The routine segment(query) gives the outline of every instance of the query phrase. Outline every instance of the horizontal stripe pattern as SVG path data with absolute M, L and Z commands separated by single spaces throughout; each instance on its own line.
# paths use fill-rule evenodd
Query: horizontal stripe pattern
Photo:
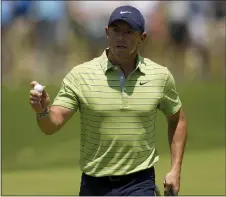
M 64 79 L 62 86 L 53 104 L 67 106 L 75 110 L 79 109 L 81 121 L 81 143 L 80 162 L 81 170 L 90 175 L 96 176 L 128 174 L 152 166 L 158 159 L 158 155 L 155 148 L 155 124 L 158 108 L 165 113 L 171 112 L 180 106 L 180 101 L 174 86 L 174 81 L 167 68 L 161 66 L 147 59 L 140 57 L 137 69 L 126 79 L 124 88 L 120 86 L 119 71 L 111 68 L 114 66 L 109 63 L 105 53 L 102 56 L 91 61 L 74 67 Z

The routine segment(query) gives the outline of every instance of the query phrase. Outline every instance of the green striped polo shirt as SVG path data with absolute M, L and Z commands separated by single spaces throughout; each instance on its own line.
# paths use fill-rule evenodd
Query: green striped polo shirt
M 101 56 L 90 61 L 74 67 L 64 78 L 60 89 L 52 105 L 62 106 L 76 111 L 80 110 L 81 126 L 80 157 L 80 166 L 82 171 L 89 175 L 98 177 L 105 176 L 123 175 L 132 173 L 152 167 L 159 159 L 156 149 L 155 128 L 156 115 L 159 110 L 166 114 L 175 114 L 181 107 L 181 102 L 175 88 L 174 78 L 166 67 L 161 66 L 150 60 L 142 57 L 138 54 L 136 69 L 124 80 L 119 68 L 111 64 L 108 59 L 105 51 Z

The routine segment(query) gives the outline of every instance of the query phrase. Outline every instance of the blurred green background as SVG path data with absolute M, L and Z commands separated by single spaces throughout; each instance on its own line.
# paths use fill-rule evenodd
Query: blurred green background
M 36 123 L 35 115 L 30 108 L 28 98 L 29 82 L 20 86 L 17 90 L 12 92 L 3 86 L 2 89 L 2 167 L 3 171 L 2 178 L 2 192 L 6 195 L 26 195 L 72 195 L 78 194 L 80 181 L 80 172 L 78 164 L 79 158 L 79 151 L 80 125 L 79 114 L 76 114 L 66 125 L 66 126 L 53 136 L 47 136 L 40 131 Z M 188 121 L 188 141 L 183 165 L 181 185 L 181 195 L 225 195 L 225 89 L 223 80 L 212 80 L 214 81 L 190 83 L 178 85 L 178 92 L 180 93 Z M 167 130 L 165 118 L 159 113 L 157 124 L 157 146 L 160 156 L 160 162 L 156 165 L 157 177 L 157 182 L 163 190 L 162 183 L 164 176 L 169 169 L 169 154 L 167 140 Z M 59 89 L 51 85 L 46 87 L 53 99 Z
M 15 5 L 15 1 L 2 1 L 4 5 L 2 9 L 2 17 L 6 17 L 1 27 L 2 33 L 2 84 L 1 88 L 2 100 L 2 195 L 78 195 L 80 183 L 81 172 L 79 168 L 80 122 L 78 112 L 56 135 L 48 136 L 41 132 L 37 125 L 35 115 L 29 104 L 30 81 L 36 80 L 47 86 L 47 90 L 53 100 L 59 90 L 63 77 L 72 67 L 82 62 L 90 60 L 103 52 L 104 47 L 98 38 L 90 36 L 95 34 L 81 34 L 81 23 L 74 21 L 85 19 L 92 21 L 85 11 L 80 13 L 78 7 L 78 2 L 64 2 L 66 9 L 69 13 L 64 15 L 60 12 L 63 17 L 60 21 L 59 28 L 53 28 L 55 23 L 46 20 L 43 25 L 43 20 L 33 19 L 29 12 L 25 9 L 28 1 L 16 1 L 20 4 Z M 151 36 L 141 50 L 142 55 L 150 58 L 158 63 L 169 66 L 176 79 L 177 88 L 181 98 L 188 122 L 188 140 L 184 157 L 181 180 L 181 190 L 180 195 L 226 195 L 225 188 L 225 68 L 225 20 L 214 19 L 209 21 L 207 38 L 212 38 L 205 49 L 208 53 L 210 67 L 206 69 L 205 60 L 203 64 L 201 59 L 207 57 L 197 51 L 203 48 L 195 45 L 184 45 L 177 48 L 170 48 L 176 44 L 169 42 L 170 34 L 167 28 L 166 18 L 164 10 L 167 4 L 163 3 L 150 14 L 160 20 L 157 24 L 152 24 Z M 156 125 L 157 141 L 157 147 L 160 157 L 160 161 L 156 166 L 157 183 L 162 191 L 164 177 L 170 168 L 170 162 L 167 135 L 167 125 L 164 116 L 159 112 Z M 10 8 L 18 8 L 13 20 L 7 18 Z M 99 32 L 104 32 L 104 24 L 99 24 Z M 55 36 L 54 32 L 60 33 L 55 41 L 50 39 Z M 100 9 L 98 13 L 112 7 L 106 5 L 106 9 L 96 7 Z M 92 23 L 83 23 L 87 26 L 92 26 Z M 41 4 L 47 1 L 35 1 Z M 48 1 L 54 4 L 59 1 Z M 184 57 L 181 51 L 186 51 Z M 55 6 L 55 10 L 62 8 Z M 76 5 L 73 10 L 72 3 Z M 38 5 L 32 5 L 34 9 Z M 109 14 L 107 10 L 106 20 Z M 171 56 L 175 51 L 175 57 Z M 84 32 L 90 30 L 82 29 Z

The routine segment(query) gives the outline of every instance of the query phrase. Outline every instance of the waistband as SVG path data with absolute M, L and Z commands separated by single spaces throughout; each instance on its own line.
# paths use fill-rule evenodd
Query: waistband
M 95 177 L 88 175 L 87 176 L 84 172 L 83 175 L 84 176 L 85 176 L 90 179 L 106 180 L 106 179 L 111 181 L 112 182 L 117 182 L 125 180 L 127 180 L 139 177 L 140 176 L 147 175 L 151 175 L 155 176 L 155 171 L 154 167 L 153 167 L 140 171 L 126 175 L 112 176 Z

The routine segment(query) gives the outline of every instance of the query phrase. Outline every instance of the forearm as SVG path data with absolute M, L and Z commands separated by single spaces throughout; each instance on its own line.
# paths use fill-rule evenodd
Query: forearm
M 60 122 L 57 117 L 57 114 L 52 111 L 51 109 L 52 108 L 48 109 L 48 114 L 46 116 L 42 117 L 37 116 L 37 122 L 39 126 L 39 127 L 44 133 L 48 135 L 52 135 L 53 134 L 59 130 L 61 126 Z
M 169 121 L 168 128 L 168 138 L 170 147 L 171 155 L 171 169 L 179 173 L 181 172 L 181 168 L 183 157 L 185 147 L 187 136 L 187 125 L 183 112 L 181 112 L 181 114 L 179 118 L 179 120 Z

